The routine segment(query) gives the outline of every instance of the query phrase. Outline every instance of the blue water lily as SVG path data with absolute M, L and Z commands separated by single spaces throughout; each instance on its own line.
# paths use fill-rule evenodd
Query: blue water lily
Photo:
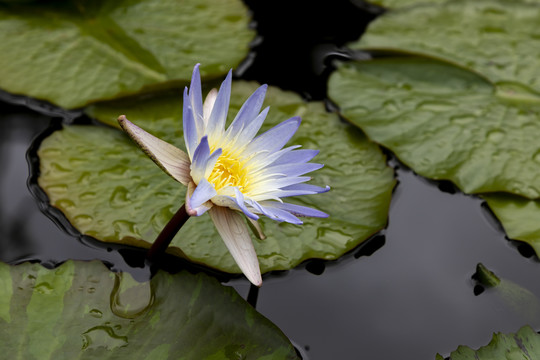
M 199 216 L 208 212 L 229 251 L 242 271 L 253 284 L 260 286 L 262 282 L 258 261 L 247 225 L 241 213 L 255 226 L 261 238 L 265 238 L 257 221 L 262 214 L 273 220 L 297 224 L 303 224 L 299 217 L 328 217 L 326 213 L 308 207 L 282 202 L 285 197 L 326 192 L 330 188 L 304 184 L 312 178 L 304 175 L 324 165 L 309 162 L 319 150 L 299 149 L 300 145 L 283 148 L 299 127 L 301 121 L 299 117 L 290 118 L 260 135 L 256 136 L 270 108 L 261 109 L 268 86 L 262 85 L 247 99 L 230 125 L 225 129 L 231 91 L 231 70 L 218 90 L 212 89 L 203 102 L 199 69 L 198 63 L 193 70 L 190 88 L 185 87 L 183 110 L 183 129 L 187 153 L 145 131 L 132 123 L 123 115 L 118 119 L 121 126 L 155 163 L 176 180 L 188 187 L 185 208 L 190 216 Z

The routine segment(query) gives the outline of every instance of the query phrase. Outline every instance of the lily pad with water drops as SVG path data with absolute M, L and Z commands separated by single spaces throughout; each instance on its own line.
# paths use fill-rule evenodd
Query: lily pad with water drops
M 289 144 L 301 144 L 304 148 L 321 150 L 313 161 L 326 165 L 312 174 L 311 184 L 331 186 L 331 191 L 324 194 L 302 196 L 295 203 L 322 210 L 330 215 L 327 219 L 305 218 L 302 226 L 262 219 L 261 225 L 267 237 L 264 241 L 253 238 L 262 271 L 289 269 L 310 258 L 335 259 L 352 249 L 385 226 L 391 195 L 395 182 L 392 170 L 386 166 L 385 159 L 379 148 L 352 126 L 341 121 L 337 115 L 326 112 L 323 103 L 306 103 L 298 95 L 269 87 L 265 104 L 272 106 L 261 132 L 297 114 L 304 120 Z M 148 247 L 173 214 L 184 202 L 185 187 L 168 176 L 134 145 L 126 134 L 114 128 L 90 126 L 67 126 L 44 139 L 38 152 L 41 164 L 39 183 L 49 197 L 52 205 L 62 210 L 66 217 L 80 232 L 104 241 Z M 126 114 L 129 119 L 148 131 L 183 149 L 180 95 L 175 93 L 169 96 L 97 105 L 89 110 L 90 114 L 112 124 L 119 114 Z M 209 216 L 203 215 L 188 220 L 168 248 L 170 252 L 227 272 L 238 273 L 239 269 L 218 234 Z M 235 82 L 233 86 L 229 116 L 234 116 L 242 103 L 259 86 L 253 83 Z
M 540 194 L 540 122 L 540 95 L 514 83 L 493 84 L 478 74 L 445 62 L 419 57 L 379 59 L 371 61 L 343 63 L 329 79 L 329 95 L 338 105 L 346 118 L 364 130 L 369 138 L 392 150 L 404 163 L 421 175 L 429 178 L 452 180 L 466 193 L 508 192 L 531 198 L 538 198 Z
M 427 4 L 394 10 L 385 14 L 370 24 L 366 32 L 358 42 L 349 45 L 355 49 L 392 50 L 408 52 L 436 57 L 451 61 L 480 73 L 494 82 L 516 82 L 537 92 L 540 92 L 540 77 L 538 71 L 540 64 L 540 30 L 538 26 L 540 15 L 540 3 L 536 1 L 502 0 L 454 0 L 439 4 Z
M 501 360 L 516 359 L 531 360 L 540 358 L 540 335 L 533 330 L 530 326 L 524 326 L 516 333 L 502 334 L 504 333 L 495 333 L 489 344 L 476 350 L 465 346 L 460 346 L 450 354 L 450 360 Z M 443 360 L 444 358 L 438 353 L 435 360 Z
M 0 88 L 12 93 L 21 94 L 49 101 L 65 108 L 75 108 L 100 100 L 111 99 L 152 89 L 168 87 L 189 81 L 194 63 L 201 62 L 205 65 L 201 68 L 203 77 L 218 77 L 239 64 L 249 51 L 249 42 L 254 38 L 254 31 L 248 28 L 249 17 L 245 6 L 238 0 L 188 0 L 184 1 L 164 0 L 134 0 L 112 1 L 68 0 L 64 1 L 43 1 L 30 4 L 0 4 Z
M 0 262 L 0 348 L 4 359 L 102 359 L 234 359 L 239 358 L 274 359 L 298 359 L 293 346 L 278 328 L 248 305 L 232 288 L 223 286 L 215 279 L 203 274 L 193 275 L 185 271 L 174 275 L 159 271 L 150 281 L 139 283 L 128 274 L 111 273 L 101 262 L 79 262 L 69 261 L 50 271 L 38 264 L 25 263 L 14 267 Z

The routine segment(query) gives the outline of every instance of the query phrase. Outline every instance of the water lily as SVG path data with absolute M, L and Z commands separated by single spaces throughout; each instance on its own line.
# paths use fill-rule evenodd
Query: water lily
M 321 193 L 330 189 L 304 183 L 311 179 L 303 174 L 319 169 L 324 165 L 308 162 L 319 152 L 292 146 L 283 148 L 299 127 L 301 121 L 299 117 L 290 118 L 262 134 L 256 136 L 270 108 L 261 109 L 267 86 L 261 86 L 246 100 L 229 127 L 225 129 L 231 91 L 231 70 L 218 90 L 212 89 L 203 103 L 198 63 L 194 68 L 190 87 L 184 90 L 183 117 L 183 129 L 187 153 L 145 131 L 132 123 L 123 115 L 118 119 L 121 126 L 155 163 L 176 180 L 187 187 L 185 209 L 189 216 L 199 216 L 208 212 L 229 251 L 242 271 L 253 284 L 260 286 L 262 282 L 258 261 L 244 216 L 257 228 L 260 238 L 264 237 L 257 221 L 262 214 L 276 221 L 283 221 L 294 224 L 303 224 L 299 217 L 328 217 L 326 213 L 307 207 L 284 202 L 282 198 L 292 196 Z

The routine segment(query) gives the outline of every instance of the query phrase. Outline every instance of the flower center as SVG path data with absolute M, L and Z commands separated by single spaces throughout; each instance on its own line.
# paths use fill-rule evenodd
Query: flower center
M 227 186 L 233 186 L 238 187 L 241 192 L 242 192 L 248 184 L 247 170 L 243 167 L 243 163 L 236 158 L 224 152 L 218 159 L 208 179 L 210 183 L 214 184 L 216 191 Z

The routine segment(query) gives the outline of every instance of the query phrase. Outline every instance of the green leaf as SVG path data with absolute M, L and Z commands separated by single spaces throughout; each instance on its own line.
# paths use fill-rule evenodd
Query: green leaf
M 504 84 L 496 86 L 477 74 L 444 62 L 418 57 L 382 59 L 341 65 L 329 80 L 329 95 L 338 105 L 346 118 L 363 129 L 371 139 L 390 149 L 406 164 L 422 176 L 434 179 L 448 179 L 457 184 L 464 192 L 471 193 L 505 191 L 532 198 L 540 197 L 540 123 L 540 95 L 515 84 Z
M 537 200 L 531 200 L 508 194 L 491 194 L 482 196 L 487 203 L 494 214 L 502 224 L 507 235 L 510 239 L 526 242 L 532 247 L 538 256 L 540 256 L 540 223 L 538 219 L 540 219 L 540 202 Z
M 381 229 L 386 225 L 391 193 L 395 183 L 392 170 L 385 165 L 385 158 L 378 147 L 369 141 L 355 128 L 340 121 L 337 115 L 326 112 L 323 103 L 306 103 L 297 95 L 270 87 L 264 104 L 272 106 L 263 129 L 267 129 L 295 115 L 303 116 L 302 125 L 289 144 L 301 144 L 305 148 L 319 149 L 320 153 L 314 160 L 326 166 L 312 173 L 313 179 L 310 183 L 322 186 L 329 185 L 333 188 L 329 193 L 291 198 L 290 201 L 322 210 L 330 215 L 328 219 L 306 218 L 301 226 L 264 219 L 261 224 L 267 236 L 265 240 L 253 239 L 262 271 L 289 269 L 310 258 L 336 259 Z M 71 223 L 82 233 L 90 235 L 100 240 L 149 247 L 160 231 L 184 201 L 185 188 L 163 172 L 133 144 L 126 134 L 115 129 L 89 126 L 66 126 L 63 130 L 55 132 L 42 142 L 39 154 L 41 165 L 40 185 L 48 195 L 52 205 L 62 210 Z M 184 149 L 182 134 L 180 94 L 176 93 L 168 97 L 127 101 L 114 104 L 95 105 L 89 112 L 105 122 L 113 122 L 121 113 L 143 128 Z M 230 255 L 208 216 L 204 215 L 189 220 L 174 239 L 169 251 L 180 256 L 184 253 L 191 260 L 228 272 L 238 273 L 239 269 Z M 233 84 L 230 121 L 247 97 L 255 90 L 257 84 L 238 82 Z
M 491 342 L 487 345 L 476 350 L 463 346 L 459 346 L 457 350 L 453 351 L 450 356 L 450 360 L 504 360 L 513 359 L 532 360 L 540 358 L 540 335 L 535 332 L 530 326 L 524 326 L 515 334 L 511 333 L 509 334 L 495 333 Z
M 454 0 L 441 4 L 430 4 L 394 10 L 380 17 L 372 23 L 359 41 L 349 45 L 355 49 L 380 49 L 406 51 L 442 58 L 470 68 L 496 82 L 518 82 L 532 88 L 536 91 L 540 91 L 540 78 L 537 71 L 540 66 L 540 29 L 538 25 L 540 17 L 540 4 L 536 2 L 527 2 L 515 0 Z
M 99 100 L 115 98 L 155 88 L 169 87 L 189 81 L 194 64 L 200 62 L 203 77 L 217 77 L 239 64 L 248 52 L 248 45 L 255 33 L 249 29 L 247 11 L 241 1 L 235 0 L 148 0 L 99 1 L 83 0 L 65 1 L 45 2 L 29 5 L 0 4 L 0 88 L 13 93 L 22 94 L 46 100 L 66 108 L 76 108 Z
M 41 265 L 26 263 L 12 267 L 0 262 L 0 332 L 2 357 L 6 359 L 143 359 L 154 360 L 177 359 L 234 359 L 270 357 L 274 359 L 296 359 L 295 350 L 280 330 L 241 299 L 233 289 L 221 285 L 215 279 L 203 274 L 193 275 L 185 271 L 174 275 L 159 271 L 150 281 L 139 283 L 126 273 L 118 274 L 112 273 L 100 262 L 79 262 L 69 261 L 54 270 L 45 269 Z

